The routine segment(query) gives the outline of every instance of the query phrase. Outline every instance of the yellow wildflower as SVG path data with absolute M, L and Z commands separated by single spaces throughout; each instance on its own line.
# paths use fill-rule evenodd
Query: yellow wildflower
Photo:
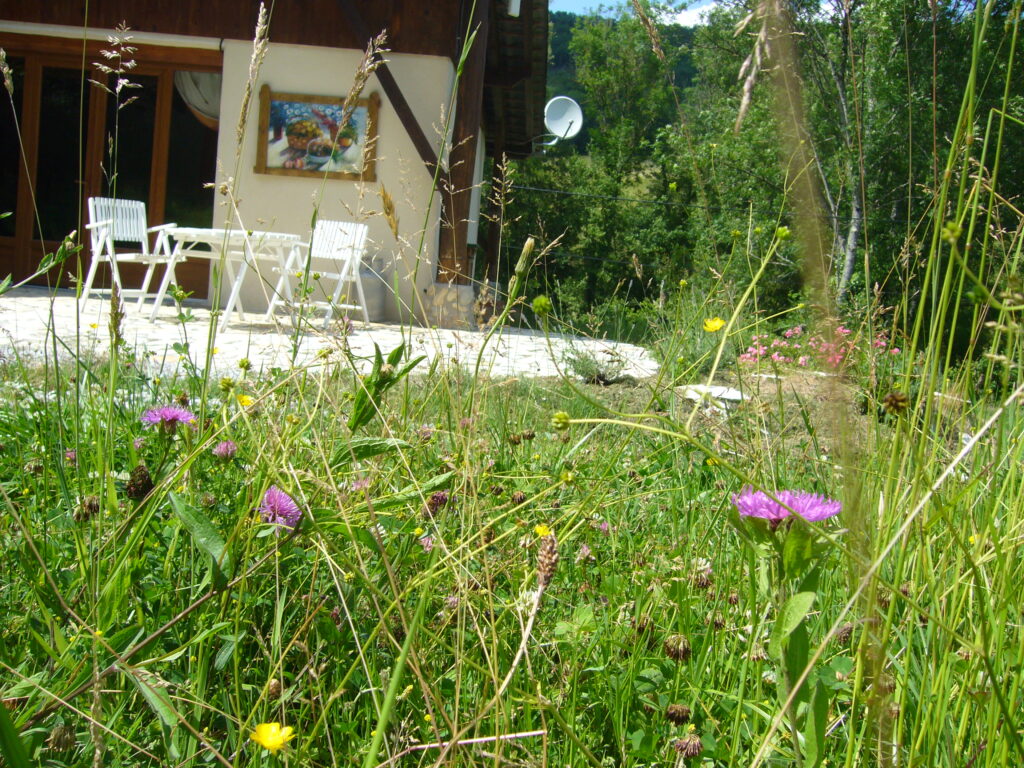
M 534 532 L 538 537 L 543 538 L 551 535 L 552 531 L 548 525 L 544 524 L 539 524 L 534 527 Z
M 703 323 L 703 330 L 709 333 L 714 333 L 722 329 L 726 324 L 722 318 L 717 316 L 713 318 L 706 318 Z
M 286 745 L 295 736 L 292 726 L 282 727 L 279 722 L 260 723 L 250 735 L 250 739 L 274 754 Z
M 237 401 L 240 406 L 244 408 L 251 407 L 255 403 L 254 399 L 250 396 L 245 394 L 237 395 Z

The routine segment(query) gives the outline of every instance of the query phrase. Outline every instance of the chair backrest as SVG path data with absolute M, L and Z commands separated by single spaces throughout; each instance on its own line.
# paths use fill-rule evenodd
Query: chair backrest
M 112 242 L 130 242 L 138 246 L 143 253 L 148 253 L 148 225 L 145 203 L 141 201 L 98 197 L 92 197 L 87 200 L 90 223 L 105 221 L 113 222 L 106 229 L 105 235 Z
M 312 240 L 312 257 L 341 261 L 355 260 L 357 270 L 365 248 L 368 232 L 368 226 L 364 223 L 348 222 L 332 220 L 319 220 L 316 225 Z

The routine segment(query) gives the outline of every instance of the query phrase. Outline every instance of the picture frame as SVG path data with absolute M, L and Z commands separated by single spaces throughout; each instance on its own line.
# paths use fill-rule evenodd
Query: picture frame
M 373 93 L 356 101 L 346 125 L 342 126 L 344 98 L 286 93 L 272 91 L 267 83 L 260 89 L 259 129 L 255 172 L 263 174 L 376 182 L 376 153 L 378 117 L 380 101 L 379 94 Z

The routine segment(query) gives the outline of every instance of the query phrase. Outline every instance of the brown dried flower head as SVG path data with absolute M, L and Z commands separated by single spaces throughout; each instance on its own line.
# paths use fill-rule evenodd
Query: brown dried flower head
M 538 556 L 538 579 L 541 587 L 546 587 L 551 581 L 556 570 L 559 558 L 557 547 L 557 541 L 555 536 L 552 534 L 544 537 L 541 541 Z
M 678 754 L 684 758 L 691 758 L 699 756 L 703 750 L 703 745 L 699 736 L 696 732 L 696 727 L 691 724 L 688 728 L 687 735 L 680 739 L 676 739 L 673 743 L 673 747 Z
M 882 402 L 884 411 L 889 414 L 898 416 L 903 414 L 910 408 L 910 399 L 908 395 L 900 391 L 892 391 L 885 395 Z
M 690 707 L 682 704 L 672 704 L 667 707 L 665 711 L 665 717 L 671 722 L 676 725 L 682 725 L 688 722 L 691 718 L 692 713 Z
M 100 500 L 98 496 L 94 495 L 90 495 L 82 498 L 79 505 L 75 510 L 73 514 L 74 521 L 79 523 L 87 521 L 98 514 L 100 510 Z
M 666 655 L 675 660 L 680 662 L 684 662 L 689 659 L 692 653 L 692 649 L 688 639 L 683 635 L 677 634 L 669 637 L 664 641 L 663 648 Z
M 145 497 L 153 488 L 153 482 L 149 472 L 145 465 L 140 464 L 132 470 L 126 485 L 126 493 L 129 498 L 133 500 L 139 500 Z

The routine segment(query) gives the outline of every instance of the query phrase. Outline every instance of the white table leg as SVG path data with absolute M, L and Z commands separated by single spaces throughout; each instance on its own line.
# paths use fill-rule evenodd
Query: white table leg
M 174 278 L 176 264 L 182 260 L 182 241 L 177 242 L 165 269 L 165 274 L 155 296 L 154 306 L 149 318 L 150 322 L 154 322 L 161 307 L 164 298 L 170 285 Z
M 231 313 L 237 305 L 240 318 L 244 320 L 242 305 L 240 299 L 241 288 L 249 267 L 247 255 L 243 247 L 241 263 L 236 275 L 231 265 L 230 254 L 225 257 L 225 270 L 232 278 L 232 288 L 224 312 L 220 327 L 221 331 L 225 330 Z

